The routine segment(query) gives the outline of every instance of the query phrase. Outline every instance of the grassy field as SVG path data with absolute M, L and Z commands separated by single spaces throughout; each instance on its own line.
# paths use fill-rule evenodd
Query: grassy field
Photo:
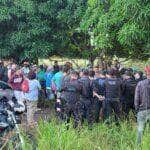
M 42 122 L 44 121 L 39 122 L 39 126 L 37 127 L 35 137 L 36 135 L 37 145 L 39 150 L 44 150 L 42 149 L 49 150 L 103 150 L 150 150 L 150 126 L 148 125 L 145 130 L 143 138 L 143 142 L 141 146 L 138 146 L 136 143 L 137 131 L 136 122 L 131 119 L 129 122 L 124 121 L 122 122 L 121 123 L 119 127 L 114 124 L 107 126 L 106 124 L 102 123 L 96 124 L 93 126 L 93 130 L 89 130 L 86 125 L 79 131 L 72 128 L 72 126 L 68 131 L 64 123 L 59 124 L 57 121 L 54 120 L 50 122 Z M 150 60 L 146 62 L 145 62 L 129 60 L 129 61 L 124 62 L 123 65 L 127 67 L 134 67 L 140 69 L 138 70 L 143 70 L 144 66 L 150 64 Z M 40 64 L 44 63 L 48 65 L 53 65 L 54 60 L 58 60 L 60 64 L 64 64 L 67 60 L 71 62 L 71 59 L 54 57 L 49 60 L 43 59 L 45 60 L 40 60 Z M 83 67 L 87 65 L 89 61 L 82 59 L 73 59 L 78 65 Z M 26 149 L 32 149 L 32 145 L 30 145 L 27 141 L 25 148 Z
M 78 64 L 78 66 L 82 67 L 86 67 L 88 64 L 88 60 L 84 59 L 73 59 L 62 57 L 64 58 L 53 56 L 55 57 L 53 57 L 49 59 L 40 59 L 39 62 L 40 64 L 53 65 L 53 64 L 56 59 L 59 63 L 60 64 L 62 65 L 66 63 L 64 62 L 70 61 L 68 62 L 72 62 L 74 67 L 76 67 L 75 63 L 76 64 Z M 132 67 L 136 68 L 140 70 L 143 70 L 144 67 L 149 64 L 150 66 L 150 59 L 147 61 L 132 60 L 124 61 L 124 59 L 120 59 L 120 62 L 121 60 L 123 66 L 128 67 Z M 98 60 L 96 58 L 95 63 L 96 66 Z
M 50 122 L 46 122 L 40 121 L 35 133 L 36 138 L 37 142 L 38 150 L 91 150 L 135 150 L 139 149 L 144 150 L 149 150 L 150 148 L 150 130 L 149 126 L 146 127 L 141 147 L 139 147 L 136 143 L 136 126 L 135 122 L 132 121 L 128 122 L 122 122 L 120 126 L 119 127 L 114 124 L 108 126 L 103 123 L 97 124 L 94 125 L 93 130 L 89 130 L 85 125 L 80 131 L 72 128 L 72 124 L 69 130 L 68 128 L 68 131 L 64 123 L 60 124 L 56 121 L 54 120 Z M 31 145 L 27 142 L 24 148 L 26 150 L 32 150 L 33 146 Z

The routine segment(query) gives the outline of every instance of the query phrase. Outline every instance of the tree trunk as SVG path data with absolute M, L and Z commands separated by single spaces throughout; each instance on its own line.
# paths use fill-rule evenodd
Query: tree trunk
M 95 57 L 91 54 L 89 58 L 89 63 L 93 69 L 94 65 Z

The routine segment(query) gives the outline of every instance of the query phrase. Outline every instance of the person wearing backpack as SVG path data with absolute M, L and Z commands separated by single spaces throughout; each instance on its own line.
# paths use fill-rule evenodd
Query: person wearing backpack
M 36 78 L 36 73 L 34 71 L 30 71 L 28 75 L 28 79 L 29 79 L 28 81 L 29 91 L 25 93 L 24 92 L 25 101 L 26 99 L 27 109 L 27 120 L 28 126 L 32 127 L 34 123 L 34 114 L 36 111 L 37 107 L 37 103 L 39 94 L 39 90 L 41 89 L 41 86 L 39 82 Z
M 115 77 L 115 73 L 114 69 L 110 69 L 112 70 L 107 71 L 106 77 L 108 78 L 106 79 L 104 84 L 105 90 L 105 102 L 104 100 L 105 105 L 104 108 L 106 112 L 104 118 L 105 116 L 106 122 L 107 123 L 109 123 L 111 113 L 114 112 L 115 118 L 115 120 L 117 124 L 119 123 L 120 115 L 120 103 L 122 88 L 122 83 L 120 79 Z
M 139 82 L 136 88 L 135 94 L 134 105 L 135 103 L 135 108 L 137 113 L 137 117 L 138 131 L 137 144 L 141 144 L 142 140 L 142 137 L 145 125 L 148 122 L 146 121 L 150 121 L 150 66 L 146 66 L 148 67 L 145 67 L 145 71 L 146 73 L 147 79 L 144 80 Z
M 94 92 L 99 95 L 101 96 L 105 96 L 105 90 L 104 85 L 106 77 L 105 76 L 105 72 L 101 70 L 102 71 L 96 71 L 95 78 L 96 78 L 93 82 L 93 92 Z M 103 101 L 101 101 L 98 97 L 94 96 L 94 112 L 95 120 L 94 118 L 95 122 L 99 123 L 97 122 L 99 122 L 100 112 L 101 111 L 103 111 Z
M 135 113 L 134 102 L 135 89 L 137 84 L 137 81 L 133 78 L 132 77 L 132 73 L 130 71 L 126 71 L 125 74 L 125 80 L 123 81 L 123 85 L 122 100 L 122 110 L 124 114 L 126 119 L 128 119 L 130 110 L 134 113 Z
M 92 111 L 93 105 L 93 94 L 92 83 L 89 77 L 89 72 L 86 68 L 84 71 L 83 69 L 83 75 L 79 80 L 79 81 L 81 85 L 81 96 L 80 100 L 81 104 L 81 108 L 80 112 L 81 112 L 82 119 L 84 122 L 84 117 L 86 118 L 89 126 L 89 128 L 91 128 L 93 123 L 93 115 Z

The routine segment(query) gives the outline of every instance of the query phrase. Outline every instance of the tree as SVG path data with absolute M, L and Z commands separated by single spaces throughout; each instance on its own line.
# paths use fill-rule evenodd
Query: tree
M 4 0 L 1 1 L 0 18 L 0 31 L 1 29 L 0 36 L 0 53 L 1 57 L 9 58 L 13 58 L 18 61 L 28 58 L 37 62 L 38 58 L 47 57 L 54 55 L 65 55 L 70 56 L 79 55 L 79 49 L 72 40 L 76 28 L 78 27 L 82 17 L 86 9 L 86 0 L 79 0 L 78 2 L 75 0 L 63 0 L 65 1 L 59 0 Z
M 88 3 L 88 7 L 81 23 L 81 28 L 84 32 L 88 32 L 89 28 L 92 28 L 92 32 L 94 33 L 94 40 L 96 44 L 95 49 L 97 50 L 97 54 L 101 54 L 107 56 L 111 56 L 111 57 L 115 55 L 119 57 L 142 59 L 142 60 L 146 59 L 150 57 L 150 37 L 149 39 L 150 31 L 150 4 L 148 0 L 141 1 L 137 0 L 109 0 L 111 1 L 105 0 L 89 0 Z

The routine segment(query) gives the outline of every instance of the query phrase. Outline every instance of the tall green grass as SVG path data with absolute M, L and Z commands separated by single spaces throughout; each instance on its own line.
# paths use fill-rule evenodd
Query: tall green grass
M 78 130 L 72 128 L 72 124 L 71 124 L 69 129 L 67 129 L 65 124 L 63 123 L 58 123 L 58 122 L 54 120 L 50 122 L 48 122 L 40 121 L 35 133 L 35 137 L 36 139 L 38 150 L 135 150 L 137 149 L 150 150 L 150 133 L 149 128 L 146 129 L 143 138 L 143 142 L 141 146 L 142 147 L 137 146 L 136 141 L 136 124 L 133 122 L 125 122 L 125 121 L 120 124 L 120 126 L 116 126 L 115 124 L 107 125 L 103 123 L 96 124 L 94 125 L 92 130 L 89 130 L 87 126 L 82 127 L 82 129 Z M 25 149 L 32 149 L 33 147 L 28 143 Z

